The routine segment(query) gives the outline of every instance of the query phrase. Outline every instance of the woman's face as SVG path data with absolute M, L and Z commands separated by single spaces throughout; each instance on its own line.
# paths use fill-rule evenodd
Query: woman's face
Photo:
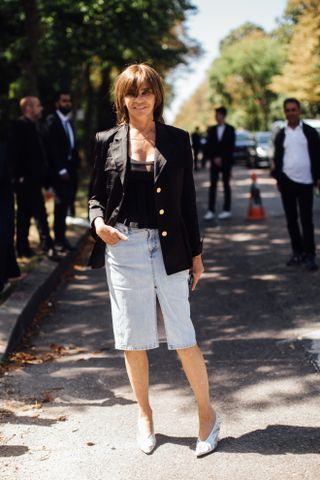
M 155 97 L 150 86 L 146 81 L 141 86 L 137 91 L 128 92 L 124 99 L 125 105 L 128 111 L 130 119 L 147 119 L 150 117 L 153 121 L 153 116 L 155 104 Z

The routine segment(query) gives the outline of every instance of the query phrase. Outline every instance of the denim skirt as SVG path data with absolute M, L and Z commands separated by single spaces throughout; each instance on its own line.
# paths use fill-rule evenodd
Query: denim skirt
M 192 347 L 196 344 L 195 331 L 190 316 L 189 292 L 188 283 L 188 269 L 171 275 L 167 275 L 163 260 L 158 232 L 156 229 L 144 229 L 132 228 L 118 223 L 114 226 L 128 237 L 127 241 L 120 240 L 116 245 L 106 245 L 106 271 L 111 303 L 113 330 L 115 341 L 115 348 L 121 350 L 147 350 L 159 347 L 159 341 L 157 315 L 157 298 L 161 309 L 168 349 L 180 349 Z

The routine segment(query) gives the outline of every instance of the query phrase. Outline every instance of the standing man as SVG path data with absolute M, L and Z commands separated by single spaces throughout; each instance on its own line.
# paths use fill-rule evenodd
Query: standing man
M 42 250 L 46 252 L 49 258 L 53 260 L 58 259 L 53 247 L 53 241 L 50 236 L 44 199 L 42 191 L 45 181 L 47 166 L 46 156 L 43 142 L 38 129 L 38 122 L 42 115 L 43 108 L 38 97 L 28 96 L 21 99 L 20 105 L 22 116 L 18 118 L 14 125 L 10 142 L 10 152 L 14 178 L 17 202 L 17 221 L 16 244 L 18 256 L 30 258 L 35 254 L 30 247 L 28 238 L 31 218 L 35 219 L 36 224 L 39 234 Z
M 57 95 L 55 104 L 56 110 L 54 114 L 47 117 L 47 145 L 52 177 L 51 181 L 55 196 L 54 219 L 54 226 L 55 242 L 57 250 L 62 252 L 73 249 L 66 238 L 66 218 L 68 211 L 74 201 L 77 182 L 77 169 L 79 162 L 79 158 L 74 129 L 72 124 L 69 119 L 69 115 L 72 110 L 72 103 L 70 94 L 64 90 Z
M 191 135 L 191 141 L 193 153 L 194 161 L 194 169 L 197 171 L 199 169 L 198 164 L 198 158 L 200 150 L 200 141 L 201 137 L 200 134 L 199 127 L 196 127 L 194 131 Z
M 219 219 L 227 219 L 232 216 L 231 209 L 231 191 L 230 184 L 231 172 L 233 161 L 233 154 L 235 146 L 235 132 L 234 127 L 226 123 L 227 109 L 223 106 L 215 109 L 217 125 L 209 128 L 208 130 L 206 148 L 206 154 L 211 163 L 210 170 L 210 180 L 208 210 L 204 216 L 204 220 L 208 221 L 215 218 L 215 211 L 217 184 L 221 172 L 224 188 L 224 201 L 223 210 L 218 216 Z
M 16 259 L 14 247 L 14 197 L 13 186 L 7 154 L 7 149 L 3 146 L 1 146 L 0 153 L 0 297 L 10 290 L 11 285 L 9 279 L 12 278 L 16 279 L 20 277 L 21 273 L 18 265 Z
M 320 139 L 316 130 L 300 120 L 300 102 L 294 98 L 287 98 L 283 104 L 287 125 L 279 131 L 275 139 L 274 169 L 272 173 L 276 179 L 281 196 L 287 222 L 287 226 L 292 245 L 292 255 L 286 266 L 292 266 L 304 263 L 308 270 L 313 271 L 318 269 L 315 259 L 316 252 L 314 235 L 313 214 L 313 184 L 320 186 Z M 302 235 L 298 221 L 298 206 L 299 210 Z

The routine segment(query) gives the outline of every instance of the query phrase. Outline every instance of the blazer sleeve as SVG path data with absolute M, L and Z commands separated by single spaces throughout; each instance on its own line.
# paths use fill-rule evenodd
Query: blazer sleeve
M 182 215 L 185 227 L 186 227 L 189 243 L 191 247 L 192 257 L 196 256 L 202 253 L 202 242 L 200 236 L 196 200 L 196 194 L 193 173 L 193 160 L 191 146 L 189 136 L 187 132 L 184 132 L 183 146 L 185 154 L 185 160 L 184 177 L 182 195 Z
M 273 168 L 271 171 L 271 175 L 278 181 L 280 180 L 282 172 L 282 167 L 284 151 L 283 143 L 284 141 L 284 129 L 281 129 L 277 134 L 274 140 L 274 149 L 273 164 Z
M 99 133 L 96 134 L 94 149 L 94 165 L 91 182 L 91 189 L 89 201 L 89 219 L 92 229 L 93 233 L 95 233 L 93 222 L 98 217 L 104 218 L 105 214 L 105 208 L 107 199 L 106 196 L 106 184 L 104 167 L 105 165 L 103 154 L 104 149 L 103 146 L 103 141 L 100 137 Z

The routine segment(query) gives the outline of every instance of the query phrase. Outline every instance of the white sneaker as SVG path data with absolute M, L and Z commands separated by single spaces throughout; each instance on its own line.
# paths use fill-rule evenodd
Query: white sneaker
M 214 212 L 213 212 L 210 210 L 208 210 L 204 216 L 203 219 L 207 221 L 211 220 L 215 218 L 215 216 Z
M 232 215 L 231 211 L 222 211 L 218 216 L 219 219 L 228 219 L 232 217 Z

